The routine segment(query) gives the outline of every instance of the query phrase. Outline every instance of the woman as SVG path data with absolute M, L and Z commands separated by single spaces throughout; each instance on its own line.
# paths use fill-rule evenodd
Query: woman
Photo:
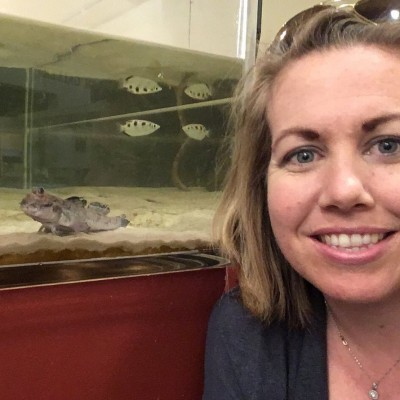
M 295 31 L 275 43 L 259 61 L 241 86 L 234 111 L 235 134 L 231 169 L 216 220 L 220 247 L 238 269 L 239 287 L 224 296 L 215 306 L 209 324 L 206 353 L 204 400 L 267 400 L 298 399 L 302 400 L 373 399 L 394 400 L 400 397 L 400 23 L 373 24 L 353 12 L 329 8 L 319 12 Z

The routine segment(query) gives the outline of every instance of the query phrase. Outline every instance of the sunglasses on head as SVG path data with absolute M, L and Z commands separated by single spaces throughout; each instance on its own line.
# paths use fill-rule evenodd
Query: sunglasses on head
M 271 46 L 272 47 L 283 42 L 289 45 L 293 42 L 293 35 L 297 28 L 303 24 L 314 15 L 324 10 L 330 9 L 349 10 L 362 20 L 377 24 L 385 22 L 400 22 L 400 0 L 360 0 L 356 2 L 349 0 L 329 0 L 316 5 L 297 14 L 286 22 L 278 32 Z

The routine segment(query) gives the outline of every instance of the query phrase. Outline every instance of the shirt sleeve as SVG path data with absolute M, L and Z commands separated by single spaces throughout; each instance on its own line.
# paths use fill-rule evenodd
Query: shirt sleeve
M 326 320 L 323 296 L 321 302 L 321 310 L 317 308 L 310 326 L 306 329 L 289 329 L 285 322 L 264 323 L 250 313 L 241 302 L 239 291 L 233 291 L 224 295 L 214 307 L 209 322 L 207 336 L 205 358 L 205 375 L 203 400 L 284 400 L 291 399 L 324 400 L 328 398 L 326 355 Z
M 205 358 L 205 374 L 203 400 L 246 400 L 239 386 L 238 372 L 231 354 L 231 341 L 228 335 L 227 329 L 232 329 L 232 327 L 228 328 L 225 322 L 227 320 L 229 312 L 225 304 L 228 299 L 223 299 L 215 305 L 209 321 L 207 336 Z

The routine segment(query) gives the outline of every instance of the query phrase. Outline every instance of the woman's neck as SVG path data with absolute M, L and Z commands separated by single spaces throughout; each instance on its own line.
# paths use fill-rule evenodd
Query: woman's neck
M 377 331 L 394 329 L 400 337 L 400 298 L 386 299 L 379 302 L 367 303 L 351 303 L 326 297 L 326 301 L 328 309 L 332 314 L 334 318 L 340 325 L 344 329 L 349 333 L 353 332 L 357 334 L 366 330 L 371 331 Z
M 326 298 L 328 317 L 328 329 L 332 330 L 340 341 L 340 334 L 345 338 L 354 353 L 359 357 L 365 360 L 366 365 L 373 365 L 378 357 L 383 364 L 393 362 L 400 357 L 400 300 L 382 301 L 378 303 L 364 303 L 350 304 L 346 302 L 328 298 Z

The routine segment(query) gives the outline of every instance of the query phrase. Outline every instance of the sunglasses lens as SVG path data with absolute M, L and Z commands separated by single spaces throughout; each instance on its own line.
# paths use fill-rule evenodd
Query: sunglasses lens
M 369 20 L 377 23 L 386 22 L 395 22 L 400 20 L 400 0 L 359 0 L 354 6 L 355 11 L 363 17 Z
M 333 7 L 330 5 L 317 5 L 307 9 L 297 14 L 286 22 L 278 32 L 270 48 L 274 48 L 283 45 L 289 47 L 293 41 L 293 34 L 297 31 L 298 27 L 302 25 L 313 16 L 321 11 Z
M 330 8 L 342 9 L 347 8 L 353 9 L 359 16 L 375 23 L 390 22 L 400 22 L 400 0 L 360 0 L 356 2 L 352 0 L 327 0 L 327 1 L 305 10 L 296 15 L 287 21 L 282 27 L 271 44 L 269 49 L 289 48 L 293 42 L 293 37 L 298 28 L 313 16 L 323 10 Z

